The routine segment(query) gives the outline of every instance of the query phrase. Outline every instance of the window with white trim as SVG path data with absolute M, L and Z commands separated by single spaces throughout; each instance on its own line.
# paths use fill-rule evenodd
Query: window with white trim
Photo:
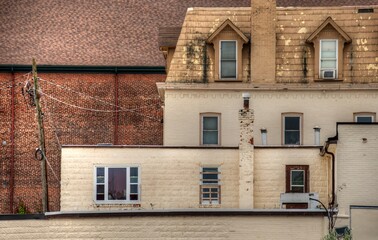
M 219 129 L 220 125 L 220 114 L 213 114 L 208 113 L 204 114 L 201 114 L 201 145 L 219 145 L 220 139 L 220 133 Z
M 94 198 L 95 202 L 100 203 L 119 203 L 136 202 L 140 200 L 140 180 L 139 167 L 124 167 L 116 166 L 112 167 L 104 166 L 95 166 L 95 181 Z
M 374 113 L 364 112 L 366 113 L 354 113 L 354 121 L 358 123 L 370 123 L 375 122 L 375 120 L 376 114 Z
M 237 78 L 237 42 L 233 40 L 223 40 L 221 41 L 220 42 L 220 78 L 223 79 L 228 79 L 232 80 Z
M 218 168 L 216 167 L 203 167 L 202 170 L 201 174 L 200 197 L 200 204 L 220 204 L 220 196 L 221 192 L 220 179 L 220 173 Z
M 319 66 L 320 72 L 319 74 L 320 78 L 325 79 L 335 79 L 337 75 L 338 61 L 338 40 L 328 39 L 326 40 L 320 40 L 320 61 Z
M 301 143 L 301 138 L 302 118 L 302 114 L 283 114 L 283 141 L 284 145 L 300 145 Z

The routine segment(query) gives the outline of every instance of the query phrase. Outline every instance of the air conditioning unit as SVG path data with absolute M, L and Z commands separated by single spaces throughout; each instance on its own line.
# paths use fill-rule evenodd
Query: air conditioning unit
M 335 79 L 336 77 L 336 71 L 335 69 L 332 69 L 328 70 L 323 70 L 321 71 L 322 75 L 321 77 L 324 79 Z
M 309 199 L 311 198 L 319 200 L 319 194 L 317 193 L 281 193 L 280 198 L 280 205 L 282 209 L 283 204 L 293 204 L 306 203 L 308 204 L 308 208 L 313 209 L 317 208 L 318 202 Z

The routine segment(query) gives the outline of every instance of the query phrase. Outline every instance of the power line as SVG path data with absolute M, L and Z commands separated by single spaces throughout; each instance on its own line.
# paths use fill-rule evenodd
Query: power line
M 68 103 L 64 101 L 58 99 L 45 93 L 42 93 L 42 95 L 55 101 L 75 108 L 87 111 L 98 112 L 107 113 L 126 112 L 132 112 L 136 114 L 142 115 L 144 117 L 158 121 L 162 121 L 161 120 L 150 116 L 139 113 L 133 110 L 125 109 L 118 107 L 122 109 L 120 110 L 106 110 L 89 108 L 83 107 Z
M 128 111 L 133 111 L 143 108 L 151 107 L 149 106 L 142 107 L 131 109 L 125 109 L 124 107 L 110 103 L 102 99 L 91 96 L 81 92 L 76 91 L 68 87 L 61 85 L 58 84 L 48 80 L 42 79 L 40 79 L 40 80 L 52 85 L 53 85 L 60 88 L 83 96 L 97 101 L 105 104 L 108 105 L 123 109 L 123 110 Z

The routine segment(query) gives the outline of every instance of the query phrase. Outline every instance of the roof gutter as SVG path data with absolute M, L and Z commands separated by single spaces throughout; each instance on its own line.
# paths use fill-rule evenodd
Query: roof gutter
M 50 73 L 115 73 L 122 74 L 120 73 L 139 74 L 166 74 L 164 66 L 95 66 L 73 65 L 38 65 L 38 72 Z M 31 71 L 32 67 L 31 65 L 0 65 L 0 72 L 27 72 Z

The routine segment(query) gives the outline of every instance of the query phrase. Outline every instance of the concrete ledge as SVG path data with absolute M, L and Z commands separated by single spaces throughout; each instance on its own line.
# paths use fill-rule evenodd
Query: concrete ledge
M 56 212 L 48 212 L 45 214 L 46 218 L 61 218 L 84 217 L 88 218 L 95 217 L 114 217 L 131 216 L 135 217 L 154 216 L 327 216 L 326 210 L 318 209 L 261 209 L 257 210 L 239 209 L 174 209 L 170 210 L 140 210 L 118 211 L 98 211 Z

